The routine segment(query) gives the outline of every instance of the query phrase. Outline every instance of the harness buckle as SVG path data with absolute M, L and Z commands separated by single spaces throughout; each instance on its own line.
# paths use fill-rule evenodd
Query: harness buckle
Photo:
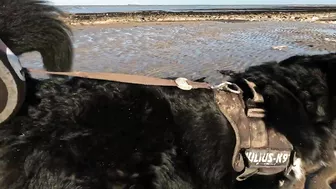
M 256 168 L 245 168 L 243 173 L 242 173 L 238 176 L 236 178 L 237 181 L 243 181 L 256 174 L 257 172 L 258 174 L 258 169 Z
M 292 153 L 290 157 L 290 159 L 289 166 L 285 169 L 284 174 L 284 176 L 290 180 L 294 180 L 296 179 L 295 177 L 291 175 L 293 169 L 294 168 L 292 167 L 297 165 L 294 165 L 294 161 L 296 158 L 296 152 L 294 151 L 292 151 Z
M 249 108 L 251 109 L 247 109 L 247 116 L 251 118 L 261 118 L 265 117 L 265 110 L 260 108 Z

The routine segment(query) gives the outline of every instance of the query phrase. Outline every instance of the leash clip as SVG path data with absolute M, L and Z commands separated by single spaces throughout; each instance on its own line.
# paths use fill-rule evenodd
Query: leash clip
M 224 82 L 215 86 L 212 87 L 212 89 L 215 89 L 224 90 L 228 91 L 232 93 L 239 94 L 241 93 L 241 89 L 235 84 L 227 81 L 225 82 Z

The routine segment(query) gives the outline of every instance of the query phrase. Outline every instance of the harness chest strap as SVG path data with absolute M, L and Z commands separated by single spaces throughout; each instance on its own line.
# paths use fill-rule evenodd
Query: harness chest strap
M 235 93 L 225 90 L 215 90 L 215 98 L 220 110 L 227 119 L 235 132 L 236 142 L 232 160 L 232 166 L 236 172 L 242 172 L 242 174 L 237 177 L 237 180 L 243 180 L 255 174 L 264 175 L 270 175 L 285 171 L 290 171 L 290 167 L 292 163 L 293 153 L 293 147 L 286 137 L 272 129 L 266 129 L 265 123 L 262 119 L 264 116 L 264 110 L 256 107 L 256 103 L 262 103 L 264 98 L 254 90 L 255 84 L 246 80 L 246 82 L 254 94 L 254 98 L 248 100 L 247 114 L 246 111 L 246 107 L 242 95 L 242 90 L 240 89 L 240 93 Z

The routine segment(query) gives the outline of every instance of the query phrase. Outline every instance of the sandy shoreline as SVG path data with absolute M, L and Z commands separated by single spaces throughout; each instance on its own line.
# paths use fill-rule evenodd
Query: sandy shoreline
M 146 75 L 157 77 L 186 77 L 194 80 L 201 76 L 208 77 L 210 82 L 216 83 L 220 77 L 216 70 L 222 69 L 239 70 L 268 61 L 279 61 L 296 54 L 318 54 L 336 51 L 336 24 L 327 24 L 311 22 L 284 21 L 280 22 L 269 21 L 228 23 L 220 21 L 190 21 L 188 22 L 153 22 L 119 23 L 99 25 L 82 25 L 72 26 L 74 34 L 75 59 L 74 70 L 82 71 L 113 72 Z M 28 55 L 20 58 L 27 68 L 41 68 L 40 56 Z M 278 50 L 272 47 L 285 47 Z
M 175 12 L 153 11 L 140 12 L 106 13 L 68 14 L 63 20 L 69 25 L 91 25 L 110 24 L 117 23 L 152 22 L 163 22 L 208 21 L 244 22 L 257 21 L 289 21 L 312 22 L 317 22 L 336 23 L 336 7 L 331 9 L 311 10 L 310 9 L 298 11 L 279 10 L 277 11 L 245 11 L 239 12 L 235 11 L 231 12 Z

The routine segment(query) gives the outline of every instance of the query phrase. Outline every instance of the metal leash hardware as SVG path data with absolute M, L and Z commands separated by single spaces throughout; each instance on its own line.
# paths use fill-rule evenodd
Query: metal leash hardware
M 237 94 L 239 94 L 243 91 L 234 83 L 232 83 L 228 81 L 224 81 L 226 82 L 223 82 L 217 85 L 211 87 L 212 89 L 223 90 Z M 234 88 L 231 88 L 232 87 Z

